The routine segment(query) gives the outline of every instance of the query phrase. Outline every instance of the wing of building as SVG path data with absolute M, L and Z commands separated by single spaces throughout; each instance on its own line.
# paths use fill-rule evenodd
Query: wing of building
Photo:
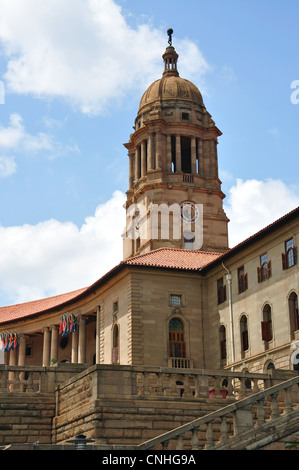
M 128 151 L 129 183 L 126 206 L 127 222 L 124 234 L 124 254 L 121 262 L 92 285 L 73 292 L 41 300 L 0 308 L 0 338 L 6 364 L 48 366 L 52 361 L 90 364 L 111 364 L 199 369 L 229 369 L 262 372 L 270 368 L 293 369 L 292 355 L 295 339 L 299 340 L 297 247 L 298 243 L 298 207 L 230 250 L 228 242 L 228 220 L 223 209 L 223 195 L 218 174 L 218 138 L 222 135 L 204 105 L 201 93 L 194 84 L 180 77 L 177 66 L 178 56 L 171 44 L 163 54 L 164 70 L 161 78 L 150 85 L 141 98 L 133 133 L 125 146 Z

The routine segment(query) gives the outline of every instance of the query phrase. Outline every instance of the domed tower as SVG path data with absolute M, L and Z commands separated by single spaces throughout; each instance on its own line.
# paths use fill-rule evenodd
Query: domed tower
M 177 66 L 178 55 L 172 45 L 172 30 L 168 30 L 169 38 L 169 45 L 163 55 L 164 69 L 162 77 L 150 85 L 141 98 L 139 109 L 135 121 L 134 132 L 125 146 L 128 150 L 129 162 L 129 188 L 127 192 L 126 210 L 127 216 L 124 238 L 124 259 L 162 247 L 168 247 L 222 252 L 228 249 L 228 220 L 223 209 L 223 200 L 225 196 L 221 190 L 221 182 L 218 176 L 218 165 L 217 148 L 218 138 L 221 134 L 204 105 L 201 93 L 193 83 L 180 77 Z

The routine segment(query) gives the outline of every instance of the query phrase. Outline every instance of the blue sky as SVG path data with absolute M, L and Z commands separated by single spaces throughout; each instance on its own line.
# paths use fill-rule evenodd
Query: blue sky
M 161 76 L 163 70 L 162 55 L 167 45 L 167 28 L 174 29 L 173 44 L 179 55 L 178 67 L 181 76 L 194 82 L 202 92 L 205 104 L 222 133 L 218 148 L 220 178 L 226 195 L 225 208 L 230 220 L 230 234 L 231 246 L 298 206 L 299 97 L 298 48 L 298 23 L 299 5 L 297 0 L 241 0 L 187 0 L 183 3 L 177 0 L 150 1 L 120 0 L 0 0 L 0 79 L 6 94 L 0 105 L 0 306 L 61 293 L 89 285 L 122 259 L 121 231 L 124 225 L 123 203 L 128 184 L 128 158 L 123 143 L 128 142 L 142 93 L 150 83 Z

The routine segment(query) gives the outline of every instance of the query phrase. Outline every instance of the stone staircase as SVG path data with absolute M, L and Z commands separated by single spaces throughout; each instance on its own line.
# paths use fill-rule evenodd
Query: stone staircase
M 65 365 L 55 368 L 32 368 L 25 371 L 24 367 L 0 366 L 0 446 L 6 450 L 27 449 L 47 450 L 72 449 L 69 440 L 82 433 L 94 442 L 87 447 L 91 450 L 141 450 L 145 451 L 160 450 L 202 450 L 292 448 L 296 450 L 299 432 L 299 377 L 296 372 L 272 370 L 265 374 L 254 374 L 245 372 L 198 370 L 177 370 L 169 368 L 154 368 L 127 366 L 96 365 L 91 367 L 84 366 Z

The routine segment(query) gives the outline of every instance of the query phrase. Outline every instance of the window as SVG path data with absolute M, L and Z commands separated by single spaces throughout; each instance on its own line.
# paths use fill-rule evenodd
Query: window
M 169 356 L 171 357 L 186 358 L 186 349 L 184 335 L 184 328 L 183 324 L 181 320 L 177 318 L 173 318 L 169 324 Z
M 189 120 L 189 113 L 183 112 L 182 113 L 182 120 Z
M 297 261 L 296 257 L 297 259 L 296 247 L 294 247 L 294 244 L 293 237 L 285 242 L 285 251 L 282 255 L 282 264 L 283 270 L 285 270 L 295 265 Z
M 218 304 L 223 303 L 226 299 L 226 285 L 223 285 L 223 278 L 221 278 L 217 280 L 217 296 Z
M 244 266 L 241 266 L 243 267 L 238 268 L 238 289 L 239 293 L 241 293 L 248 289 L 248 285 L 247 272 L 245 275 Z
M 299 324 L 298 303 L 298 297 L 296 293 L 292 292 L 289 297 L 288 301 L 289 307 L 289 314 L 291 330 L 291 334 L 292 338 L 290 339 L 294 339 L 294 331 L 295 331 L 299 330 Z
M 260 267 L 257 268 L 257 272 L 258 280 L 259 283 L 265 280 L 270 278 L 272 275 L 271 262 L 272 261 L 268 260 L 268 256 L 267 253 L 264 253 L 264 254 L 260 256 Z
M 119 328 L 117 324 L 115 324 L 113 328 L 113 332 L 112 351 L 112 364 L 118 364 L 119 362 Z
M 226 350 L 226 329 L 224 325 L 221 325 L 219 332 L 220 344 L 220 356 L 221 360 L 222 360 L 226 359 L 227 355 Z
M 266 304 L 263 309 L 263 320 L 261 323 L 262 336 L 262 340 L 267 342 L 272 340 L 273 335 L 272 334 L 272 323 L 271 312 L 271 308 L 269 304 Z
M 170 305 L 175 306 L 181 306 L 182 304 L 182 299 L 181 295 L 179 295 L 171 294 L 170 297 Z
M 246 315 L 242 315 L 241 319 L 240 320 L 240 324 L 241 342 L 241 351 L 245 351 L 248 350 L 249 346 L 248 329 L 248 324 Z

